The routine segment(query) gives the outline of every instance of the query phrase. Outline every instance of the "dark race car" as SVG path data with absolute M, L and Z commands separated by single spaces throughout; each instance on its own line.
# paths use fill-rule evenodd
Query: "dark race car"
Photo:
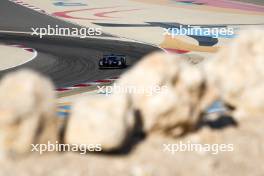
M 104 55 L 99 61 L 99 68 L 125 68 L 126 66 L 126 57 L 123 55 L 116 55 L 112 54 L 110 55 Z

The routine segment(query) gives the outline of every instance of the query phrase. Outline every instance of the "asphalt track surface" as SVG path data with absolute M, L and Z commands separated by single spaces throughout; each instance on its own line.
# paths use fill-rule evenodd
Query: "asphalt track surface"
M 157 47 L 152 46 L 135 42 L 129 42 L 98 38 L 87 38 L 83 39 L 75 37 L 44 36 L 41 40 L 39 37 L 26 34 L 8 34 L 0 32 L 0 43 L 11 44 L 21 44 L 36 49 L 39 55 L 33 60 L 23 65 L 0 72 L 0 78 L 8 72 L 23 68 L 28 68 L 39 71 L 52 79 L 57 87 L 66 87 L 81 83 L 118 76 L 127 69 L 108 69 L 100 70 L 98 66 L 98 59 L 104 54 L 108 54 L 113 53 L 126 55 L 128 59 L 128 65 L 132 65 L 145 55 L 154 51 L 159 50 Z M 59 25 L 61 27 L 76 27 L 80 28 L 80 27 L 49 16 L 45 15 L 15 4 L 6 0 L 0 0 L 0 30 L 31 32 L 31 27 L 43 27 Z M 4 60 L 9 58 L 0 58 Z M 107 36 L 107 34 L 103 34 L 103 36 Z

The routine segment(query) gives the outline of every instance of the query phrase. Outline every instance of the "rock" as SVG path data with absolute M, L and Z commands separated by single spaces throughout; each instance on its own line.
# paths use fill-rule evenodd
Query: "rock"
M 165 111 L 171 107 L 168 103 L 167 106 L 159 107 L 162 104 L 164 104 L 163 98 L 165 98 L 169 96 L 174 97 L 174 94 L 164 85 L 168 85 L 171 80 L 176 79 L 179 70 L 177 61 L 172 55 L 161 53 L 156 53 L 148 55 L 144 58 L 136 65 L 130 70 L 121 76 L 121 78 L 117 81 L 116 85 L 121 87 L 126 90 L 129 90 L 126 92 L 121 92 L 127 94 L 131 97 L 132 105 L 133 110 L 139 113 L 134 113 L 142 118 L 143 126 L 143 130 L 146 132 L 150 131 L 154 125 L 156 121 L 156 116 L 151 116 L 155 113 L 161 108 L 160 112 L 161 111 Z M 120 92 L 114 91 L 114 94 L 120 94 Z M 167 100 L 172 100 L 173 103 L 174 101 L 173 97 Z M 132 89 L 134 91 L 128 91 Z
M 73 144 L 77 144 L 81 146 L 83 144 L 90 145 L 101 145 L 101 149 L 104 151 L 112 151 L 121 148 L 125 143 L 133 127 L 133 119 L 127 117 L 129 112 L 129 103 L 127 98 L 122 96 L 114 96 L 104 97 L 96 96 L 94 97 L 89 97 L 89 99 L 81 99 L 76 101 L 73 105 L 71 114 L 66 131 L 66 143 Z
M 202 62 L 206 60 L 205 57 L 197 54 L 196 54 L 185 54 L 186 58 L 185 60 L 189 63 L 195 65 L 199 65 L 197 64 L 204 63 Z
M 135 92 L 128 92 L 129 96 L 131 96 L 133 110 L 139 112 L 134 114 L 140 114 L 143 122 L 143 130 L 146 132 L 154 131 L 173 132 L 177 136 L 182 134 L 194 127 L 205 109 L 214 99 L 212 92 L 207 88 L 205 76 L 202 67 L 198 66 L 194 66 L 185 61 L 183 56 L 174 56 L 163 53 L 155 53 L 148 56 L 141 61 L 133 68 L 122 76 L 117 83 L 118 86 L 127 88 L 134 87 L 137 89 L 144 90 L 143 93 Z M 117 94 L 120 92 L 115 92 L 113 93 Z M 149 89 L 152 92 L 149 94 Z
M 264 76 L 264 69 L 263 71 L 264 63 L 264 34 L 263 30 L 249 30 L 241 33 L 237 39 L 236 39 L 226 47 L 221 50 L 216 56 L 206 63 L 206 70 L 209 83 L 216 88 L 225 104 L 234 109 L 234 115 L 236 118 L 248 116 L 262 116 L 264 112 L 264 82 L 263 84 Z
M 203 68 L 201 67 L 194 66 L 182 61 L 179 65 L 180 70 L 176 81 L 172 82 L 172 84 L 168 86 L 170 94 L 160 94 L 159 105 L 156 106 L 156 112 L 148 116 L 156 116 L 156 122 L 153 128 L 154 130 L 158 129 L 166 132 L 173 136 L 179 136 L 191 131 L 195 130 L 198 123 L 209 106 L 215 101 L 216 97 L 214 90 L 209 87 L 206 82 L 206 79 Z M 161 110 L 166 108 L 167 108 L 166 112 Z M 152 101 L 150 98 L 150 102 Z
M 0 152 L 2 157 L 9 156 L 15 156 L 18 154 L 25 154 L 31 152 L 31 144 L 42 143 L 47 143 L 47 141 L 54 142 L 58 139 L 58 118 L 56 118 L 56 113 L 55 94 L 53 84 L 45 77 L 33 71 L 25 70 L 21 70 L 5 75 L 0 83 Z

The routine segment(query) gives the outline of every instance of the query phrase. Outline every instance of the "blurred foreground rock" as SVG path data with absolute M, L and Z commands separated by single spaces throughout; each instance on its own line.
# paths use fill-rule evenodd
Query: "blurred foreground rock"
M 134 124 L 134 120 L 132 118 L 128 119 L 127 115 L 129 112 L 129 103 L 125 96 L 118 96 L 104 97 L 90 97 L 87 99 L 82 99 L 73 104 L 73 107 L 66 131 L 66 143 L 73 144 L 95 144 L 93 145 L 100 144 L 103 151 L 108 151 L 118 149 L 122 147 L 125 143 L 127 139 L 130 134 Z
M 46 78 L 35 72 L 27 70 L 22 71 L 16 71 L 5 76 L 0 83 L 0 153 L 1 157 L 11 156 L 15 156 L 18 154 L 23 154 L 31 152 L 31 144 L 40 143 L 47 143 L 47 141 L 54 142 L 58 139 L 58 118 L 56 118 L 56 113 L 55 94 L 53 84 Z
M 212 85 L 218 90 L 219 94 L 224 102 L 226 104 L 235 111 L 233 115 L 237 118 L 241 117 L 258 116 L 263 116 L 264 112 L 264 43 L 264 30 L 251 30 L 242 32 L 239 37 L 223 49 L 213 58 L 207 64 L 207 76 L 210 83 Z
M 143 89 L 144 93 L 133 92 L 129 92 L 132 102 L 132 107 L 133 111 L 138 112 L 133 114 L 141 116 L 144 130 L 145 132 L 156 131 L 164 132 L 172 134 L 174 136 L 178 136 L 193 129 L 205 109 L 214 99 L 207 87 L 205 75 L 203 69 L 199 66 L 192 65 L 186 61 L 184 56 L 175 56 L 163 53 L 155 53 L 148 56 L 141 61 L 133 68 L 124 74 L 116 84 L 122 87 L 134 87 L 138 89 Z

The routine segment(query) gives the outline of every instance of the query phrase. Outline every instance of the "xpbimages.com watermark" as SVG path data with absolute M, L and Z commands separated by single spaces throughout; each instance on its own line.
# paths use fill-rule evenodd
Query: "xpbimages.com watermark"
M 114 84 L 110 86 L 97 86 L 98 90 L 97 93 L 100 94 L 111 95 L 112 93 L 121 94 L 143 94 L 147 96 L 152 96 L 157 94 L 166 93 L 166 92 L 168 89 L 168 87 L 166 86 L 161 86 L 157 85 L 151 86 L 138 86 L 130 85 L 122 86 L 115 84 Z
M 217 38 L 221 37 L 230 38 L 234 37 L 235 34 L 234 29 L 235 28 L 229 27 L 209 27 L 193 26 L 189 25 L 185 26 L 186 25 L 180 25 L 179 27 L 171 28 L 163 28 L 164 32 L 163 31 L 163 35 L 168 35 L 172 37 L 173 38 L 177 36 L 201 36 Z
M 84 38 L 91 36 L 98 36 L 102 35 L 102 29 L 100 28 L 70 28 L 60 27 L 57 25 L 55 25 L 55 27 L 48 25 L 47 27 L 35 28 L 31 28 L 32 32 L 31 33 L 32 36 L 39 36 L 39 38 L 43 38 L 43 36 L 70 36 Z
M 221 152 L 230 152 L 234 151 L 234 145 L 232 144 L 209 144 L 193 143 L 190 141 L 183 143 L 181 140 L 179 143 L 169 144 L 163 144 L 163 151 L 166 152 L 173 154 L 177 153 L 178 152 L 199 152 L 204 153 L 217 154 Z
M 89 152 L 98 152 L 102 151 L 102 149 L 101 144 L 61 144 L 57 141 L 54 143 L 53 143 L 49 141 L 48 142 L 47 144 L 31 144 L 31 152 L 36 152 L 40 154 L 41 155 L 47 152 L 78 152 L 81 154 L 85 154 Z

